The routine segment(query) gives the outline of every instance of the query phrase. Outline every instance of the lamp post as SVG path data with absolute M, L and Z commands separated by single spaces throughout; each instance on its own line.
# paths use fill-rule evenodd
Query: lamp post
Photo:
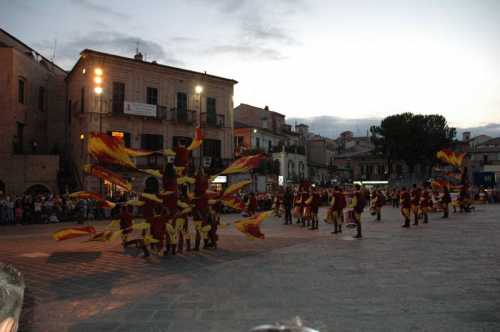
M 103 71 L 101 68 L 97 67 L 94 71 L 94 91 L 97 97 L 98 97 L 99 105 L 99 133 L 102 133 L 102 100 L 103 86 L 102 88 L 103 80 Z
M 99 133 L 102 133 L 102 100 L 103 86 L 102 88 L 103 80 L 103 71 L 101 68 L 97 67 L 94 71 L 94 91 L 98 99 L 99 105 Z M 103 180 L 99 178 L 99 193 L 102 194 L 103 190 Z
M 198 124 L 201 129 L 202 117 L 202 98 L 203 86 L 199 85 L 196 85 L 195 88 L 195 92 L 198 96 L 199 102 L 199 119 Z M 200 145 L 200 157 L 199 168 L 201 169 L 203 166 L 203 143 L 201 147 Z

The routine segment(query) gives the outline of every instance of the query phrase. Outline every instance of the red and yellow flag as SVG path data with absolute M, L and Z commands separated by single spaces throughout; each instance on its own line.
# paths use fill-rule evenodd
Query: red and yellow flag
M 71 228 L 67 228 L 59 230 L 53 233 L 52 236 L 55 240 L 60 241 L 66 240 L 78 237 L 90 235 L 96 233 L 96 229 L 95 228 L 91 226 L 86 226 L 88 227 Z
M 258 167 L 262 161 L 266 158 L 264 154 L 259 154 L 255 155 L 242 157 L 233 162 L 229 167 L 224 170 L 221 174 L 224 175 L 249 172 L 251 170 Z
M 200 127 L 196 127 L 194 138 L 190 145 L 190 146 L 186 149 L 191 151 L 195 150 L 200 147 L 203 142 L 203 138 L 202 131 Z
M 236 193 L 248 185 L 252 183 L 252 181 L 250 180 L 245 180 L 235 183 L 231 184 L 224 192 L 222 196 L 224 197 L 232 195 Z
M 137 168 L 130 157 L 138 157 L 147 156 L 156 152 L 154 151 L 138 150 L 125 147 L 124 143 L 122 139 L 101 133 L 91 133 L 88 142 L 88 151 L 91 156 L 102 162 L 124 166 L 132 168 Z
M 242 211 L 245 210 L 246 207 L 244 203 L 239 198 L 231 196 L 226 196 L 222 198 L 221 201 L 224 205 L 228 207 L 238 211 Z
M 132 191 L 132 185 L 118 174 L 108 170 L 102 166 L 94 165 L 84 165 L 84 171 L 91 175 L 95 176 L 108 181 L 122 188 L 127 191 Z
M 447 163 L 455 167 L 460 168 L 462 167 L 465 155 L 465 153 L 459 153 L 446 149 L 444 149 L 437 152 L 436 157 L 443 162 Z
M 264 212 L 260 213 L 248 218 L 240 220 L 235 222 L 235 227 L 241 232 L 246 235 L 248 239 L 264 239 L 265 235 L 260 231 L 260 225 L 264 220 L 270 216 L 271 212 L 267 211 L 269 212 Z

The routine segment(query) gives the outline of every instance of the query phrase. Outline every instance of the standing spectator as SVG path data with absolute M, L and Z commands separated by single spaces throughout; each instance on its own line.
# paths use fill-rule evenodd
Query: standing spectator
M 293 195 L 292 191 L 290 187 L 287 187 L 283 198 L 283 203 L 285 211 L 285 225 L 289 225 L 292 224 L 292 214 L 291 212 L 293 204 Z
M 37 224 L 42 222 L 42 203 L 40 198 L 37 198 L 34 203 L 33 207 L 34 215 L 34 222 L 37 223 Z

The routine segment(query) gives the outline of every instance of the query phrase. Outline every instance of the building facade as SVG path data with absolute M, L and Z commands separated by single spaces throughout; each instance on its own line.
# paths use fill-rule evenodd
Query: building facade
M 67 146 L 78 170 L 92 161 L 86 151 L 88 135 L 93 132 L 107 133 L 123 139 L 126 146 L 133 148 L 161 151 L 165 149 L 190 144 L 197 126 L 201 126 L 204 138 L 202 147 L 193 154 L 193 162 L 197 166 L 202 155 L 204 166 L 209 169 L 220 169 L 233 159 L 233 99 L 235 80 L 144 61 L 139 52 L 134 59 L 85 49 L 67 77 L 68 100 L 66 116 L 68 142 Z M 160 154 L 136 159 L 138 168 L 163 169 L 163 156 Z M 149 180 L 155 183 L 155 179 L 136 172 L 122 172 L 132 183 L 135 190 L 143 190 Z M 87 190 L 98 191 L 103 187 L 95 178 L 88 178 L 80 171 L 81 186 Z M 96 92 L 96 75 L 101 77 L 98 82 L 103 91 Z
M 305 138 L 302 133 L 292 130 L 291 126 L 286 124 L 285 119 L 285 115 L 271 110 L 266 106 L 262 108 L 257 107 L 246 104 L 241 104 L 234 109 L 235 123 L 235 147 L 238 154 L 245 150 L 251 150 L 268 154 L 273 166 L 277 178 L 271 181 L 282 184 L 291 183 L 296 183 L 303 179 L 308 179 L 308 170 L 305 141 Z
M 65 85 L 64 80 L 66 72 L 25 44 L 5 31 L 0 29 L 0 110 L 0 158 L 1 162 L 0 173 L 0 191 L 10 194 L 21 194 L 28 191 L 58 191 L 58 174 L 60 166 L 60 156 L 63 150 L 64 132 L 64 116 L 65 94 Z

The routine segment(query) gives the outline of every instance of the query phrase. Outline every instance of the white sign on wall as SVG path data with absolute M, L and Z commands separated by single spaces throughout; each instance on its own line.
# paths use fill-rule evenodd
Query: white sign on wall
M 157 113 L 157 105 L 153 105 L 149 104 L 132 102 L 125 101 L 124 104 L 124 114 L 136 115 L 141 116 L 156 117 Z

